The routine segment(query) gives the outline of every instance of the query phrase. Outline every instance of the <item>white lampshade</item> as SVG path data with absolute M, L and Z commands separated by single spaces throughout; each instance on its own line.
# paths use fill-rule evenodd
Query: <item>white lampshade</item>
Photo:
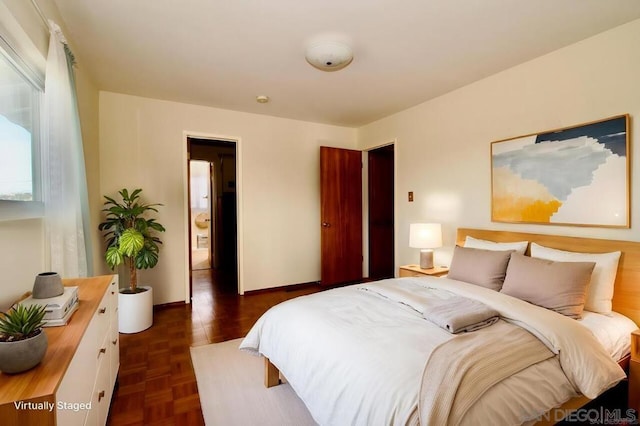
M 428 249 L 438 248 L 442 246 L 442 239 L 441 224 L 437 223 L 415 223 L 410 225 L 409 246 L 413 248 Z
M 431 269 L 434 267 L 433 260 L 433 249 L 442 246 L 442 240 L 441 225 L 437 223 L 416 223 L 414 224 L 410 224 L 410 230 L 409 243 L 410 247 L 421 249 L 420 256 L 420 268 L 425 269 Z

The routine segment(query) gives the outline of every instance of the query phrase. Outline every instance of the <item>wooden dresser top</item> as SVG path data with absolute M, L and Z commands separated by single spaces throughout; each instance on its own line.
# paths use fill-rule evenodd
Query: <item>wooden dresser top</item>
M 79 307 L 70 319 L 68 324 L 64 326 L 44 328 L 48 339 L 48 347 L 44 358 L 40 364 L 31 370 L 13 375 L 0 373 L 0 405 L 11 404 L 15 401 L 38 399 L 56 394 L 59 385 L 96 310 L 112 280 L 112 275 L 87 278 L 63 279 L 64 286 L 78 286 Z

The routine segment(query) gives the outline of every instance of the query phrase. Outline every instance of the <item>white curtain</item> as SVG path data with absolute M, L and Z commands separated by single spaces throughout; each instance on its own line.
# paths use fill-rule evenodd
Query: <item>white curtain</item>
M 45 116 L 43 134 L 43 193 L 45 205 L 45 220 L 51 270 L 57 272 L 63 277 L 80 277 L 92 275 L 91 243 L 88 239 L 90 232 L 89 227 L 88 200 L 82 140 L 77 106 L 73 68 L 73 57 L 59 27 L 50 20 L 50 39 L 46 70 L 44 112 Z

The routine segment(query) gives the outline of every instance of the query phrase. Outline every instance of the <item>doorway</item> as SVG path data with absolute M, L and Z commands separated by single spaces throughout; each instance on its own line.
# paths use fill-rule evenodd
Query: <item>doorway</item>
M 368 234 L 369 278 L 375 280 L 394 277 L 395 273 L 394 234 L 394 150 L 394 145 L 392 144 L 367 151 L 368 211 Z
M 190 273 L 190 291 L 193 299 L 193 288 L 192 277 L 194 272 L 215 274 L 218 278 L 216 282 L 224 285 L 226 290 L 238 291 L 237 220 L 237 196 L 236 191 L 237 169 L 237 147 L 234 141 L 187 137 L 188 168 L 189 180 L 189 207 L 188 211 L 189 233 L 191 241 L 189 257 Z
M 211 205 L 212 194 L 212 190 L 215 186 L 215 176 L 213 172 L 214 163 L 203 160 L 190 160 L 189 166 L 190 174 L 189 180 L 190 184 L 190 213 L 192 225 L 191 230 L 191 270 L 199 270 L 213 268 L 215 265 L 213 261 L 214 245 L 212 242 L 214 224 Z

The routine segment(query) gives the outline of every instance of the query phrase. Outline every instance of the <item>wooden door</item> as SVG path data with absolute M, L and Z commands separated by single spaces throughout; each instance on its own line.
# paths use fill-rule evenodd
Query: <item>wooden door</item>
M 325 147 L 321 147 L 321 285 L 331 285 L 362 280 L 362 153 L 358 151 Z
M 369 206 L 368 210 L 369 222 L 369 278 L 374 279 L 390 278 L 394 276 L 394 168 L 394 145 L 389 145 L 368 152 L 368 200 Z

